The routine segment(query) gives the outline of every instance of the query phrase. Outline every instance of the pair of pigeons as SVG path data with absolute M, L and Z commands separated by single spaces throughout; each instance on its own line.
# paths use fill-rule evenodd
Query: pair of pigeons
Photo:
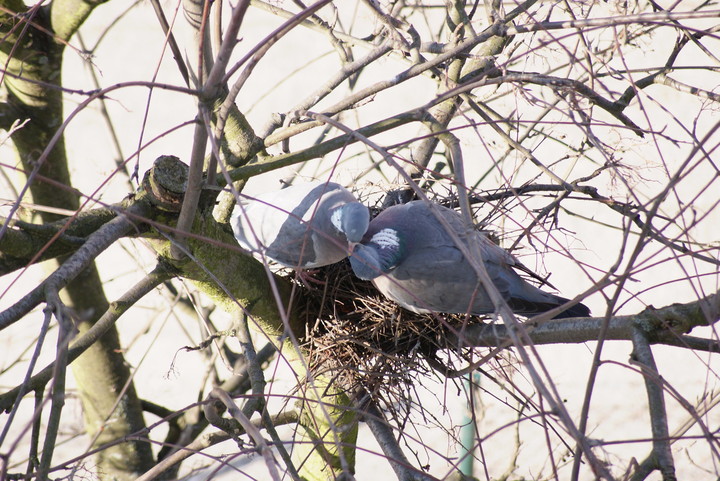
M 460 216 L 454 210 L 422 200 L 388 207 L 371 221 L 367 207 L 360 203 L 348 190 L 333 182 L 311 182 L 260 195 L 250 202 L 236 206 L 231 221 L 233 232 L 240 245 L 257 256 L 265 256 L 287 267 L 298 269 L 307 269 L 333 264 L 349 256 L 353 271 L 360 279 L 371 280 L 380 292 L 403 307 L 417 313 L 429 312 L 487 314 L 495 311 L 494 304 L 478 279 L 475 269 L 458 247 L 458 242 L 477 250 L 491 280 L 514 312 L 523 315 L 534 315 L 567 303 L 567 299 L 545 292 L 523 280 L 515 271 L 516 262 L 512 255 L 492 242 L 480 232 L 468 229 Z M 589 309 L 582 304 L 576 304 L 554 317 L 559 318 L 589 316 Z

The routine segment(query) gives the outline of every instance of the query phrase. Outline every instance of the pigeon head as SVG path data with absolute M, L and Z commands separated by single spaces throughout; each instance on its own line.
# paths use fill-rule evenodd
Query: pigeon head
M 394 229 L 386 228 L 374 234 L 368 243 L 357 244 L 350 258 L 351 266 L 356 276 L 361 279 L 366 280 L 371 280 L 382 274 L 390 271 L 402 261 L 404 250 L 402 242 L 398 232 Z
M 358 278 L 365 280 L 371 280 L 382 274 L 379 254 L 375 247 L 362 244 L 357 244 L 350 258 L 350 261 L 353 271 Z
M 368 208 L 359 202 L 351 202 L 345 204 L 333 211 L 331 219 L 334 226 L 341 232 L 342 232 L 350 243 L 355 244 L 360 242 L 367 231 L 370 221 Z

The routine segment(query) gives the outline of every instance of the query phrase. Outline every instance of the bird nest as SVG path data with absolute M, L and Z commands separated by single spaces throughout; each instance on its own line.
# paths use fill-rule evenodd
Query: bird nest
M 304 348 L 313 372 L 332 378 L 350 394 L 363 393 L 381 406 L 397 415 L 396 409 L 402 406 L 408 409 L 418 376 L 431 374 L 431 369 L 442 370 L 449 356 L 438 354 L 442 351 L 461 358 L 463 354 L 448 342 L 447 333 L 471 322 L 481 322 L 475 317 L 444 315 L 420 315 L 400 308 L 397 304 L 381 295 L 370 282 L 360 280 L 353 275 L 349 262 L 345 261 L 313 271 L 313 277 L 324 284 L 314 284 L 304 290 L 302 310 L 305 314 L 308 328 Z

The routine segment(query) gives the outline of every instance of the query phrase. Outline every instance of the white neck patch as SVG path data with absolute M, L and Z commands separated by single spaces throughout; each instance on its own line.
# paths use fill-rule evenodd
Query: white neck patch
M 333 210 L 330 219 L 332 224 L 339 232 L 343 232 L 342 223 L 343 209 L 340 207 Z
M 375 243 L 382 248 L 392 248 L 399 247 L 400 243 L 397 231 L 393 229 L 389 228 L 385 228 L 377 233 L 371 238 L 371 242 Z

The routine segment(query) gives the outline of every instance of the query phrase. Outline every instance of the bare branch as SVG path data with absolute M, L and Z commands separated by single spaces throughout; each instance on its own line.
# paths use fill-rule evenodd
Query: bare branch
M 684 12 L 668 11 L 630 15 L 620 15 L 612 17 L 569 20 L 553 22 L 539 22 L 530 24 L 513 26 L 508 28 L 506 32 L 509 35 L 549 30 L 586 28 L 591 27 L 608 27 L 616 25 L 645 24 L 662 24 L 675 21 L 688 19 L 716 18 L 720 17 L 720 10 L 707 10 L 705 11 L 688 11 Z
M 47 316 L 52 311 L 58 322 L 59 328 L 56 359 L 54 363 L 52 376 L 53 380 L 52 386 L 51 407 L 46 428 L 41 460 L 37 470 L 38 479 L 47 479 L 51 466 L 61 420 L 61 416 L 65 401 L 65 385 L 68 362 L 68 345 L 72 336 L 73 326 L 67 309 L 59 299 L 59 290 L 51 284 L 47 284 L 45 296 L 48 300 L 48 304 L 45 310 Z
M 110 305 L 109 309 L 100 317 L 88 331 L 72 343 L 67 354 L 67 363 L 70 364 L 89 348 L 113 326 L 120 316 L 157 286 L 173 277 L 172 272 L 164 265 L 159 265 L 156 269 L 145 277 L 116 301 Z M 9 410 L 15 403 L 15 398 L 29 391 L 41 389 L 52 378 L 55 368 L 55 363 L 51 363 L 39 372 L 18 386 L 0 395 L 0 412 Z
M 158 462 L 153 468 L 137 478 L 136 481 L 148 481 L 156 479 L 165 472 L 184 460 L 195 454 L 200 453 L 207 448 L 228 440 L 232 439 L 231 435 L 224 431 L 214 432 L 203 436 L 189 445 L 181 447 L 172 454 Z M 272 416 L 272 421 L 275 426 L 298 423 L 299 418 L 299 412 L 291 410 Z M 262 428 L 262 420 L 250 421 L 256 429 Z M 237 432 L 238 435 L 244 434 L 243 430 Z
M 537 73 L 509 73 L 504 75 L 491 78 L 485 78 L 465 84 L 447 92 L 442 96 L 432 101 L 433 104 L 446 98 L 471 91 L 482 86 L 512 82 L 529 83 L 547 86 L 558 89 L 560 93 L 567 91 L 575 92 L 581 95 L 616 118 L 640 137 L 644 137 L 645 131 L 634 123 L 631 119 L 624 114 L 617 104 L 606 99 L 578 80 L 550 76 Z
M 292 461 L 290 456 L 284 446 L 267 411 L 267 405 L 264 397 L 265 393 L 265 381 L 261 366 L 250 335 L 247 316 L 242 316 L 239 322 L 238 338 L 240 341 L 246 360 L 246 367 L 252 390 L 252 394 L 241 411 L 244 416 L 249 419 L 255 411 L 259 412 L 263 420 L 264 426 L 269 433 L 293 480 L 300 481 L 300 476 Z
M 100 228 L 88 238 L 86 242 L 40 285 L 34 289 L 11 307 L 0 313 L 0 331 L 18 320 L 41 302 L 46 285 L 51 285 L 60 290 L 94 261 L 98 254 L 103 251 L 134 228 L 134 223 L 127 217 L 121 214 Z M 147 215 L 147 206 L 142 203 L 135 203 L 128 210 L 128 214 L 143 216 Z
M 250 437 L 254 442 L 264 460 L 268 468 L 268 472 L 274 481 L 280 481 L 280 476 L 277 470 L 276 463 L 268 446 L 259 430 L 255 425 L 251 423 L 247 416 L 237 407 L 228 393 L 216 387 L 209 395 L 209 400 L 217 399 L 221 401 L 226 407 L 228 411 Z
M 696 327 L 706 326 L 720 321 L 720 291 L 702 299 L 684 304 L 674 304 L 661 308 L 648 307 L 642 312 L 635 315 L 614 316 L 609 319 L 598 317 L 559 319 L 553 319 L 536 324 L 531 321 L 523 327 L 528 341 L 535 345 L 565 343 L 579 343 L 597 340 L 601 331 L 605 329 L 605 339 L 632 341 L 634 329 L 640 329 L 647 337 L 649 342 L 688 347 L 702 343 L 714 352 L 720 348 L 720 344 L 715 340 L 703 340 L 681 336 Z M 463 331 L 449 334 L 454 345 L 496 347 L 509 345 L 511 337 L 506 326 L 496 324 L 468 325 Z
M 646 478 L 652 471 L 657 470 L 661 472 L 664 481 L 676 481 L 674 462 L 670 442 L 663 388 L 659 373 L 646 334 L 636 327 L 633 331 L 633 350 L 632 359 L 640 368 L 643 375 L 648 397 L 651 430 L 653 437 L 653 446 L 652 451 L 648 458 L 648 462 L 643 462 L 633 475 L 631 481 L 640 481 Z
M 381 411 L 377 407 L 373 401 L 364 401 L 361 399 L 360 409 L 365 411 L 365 415 L 364 420 L 372 432 L 386 457 L 393 469 L 399 481 L 428 481 L 434 478 L 432 478 L 414 468 L 403 452 L 393 432 L 392 428 Z

